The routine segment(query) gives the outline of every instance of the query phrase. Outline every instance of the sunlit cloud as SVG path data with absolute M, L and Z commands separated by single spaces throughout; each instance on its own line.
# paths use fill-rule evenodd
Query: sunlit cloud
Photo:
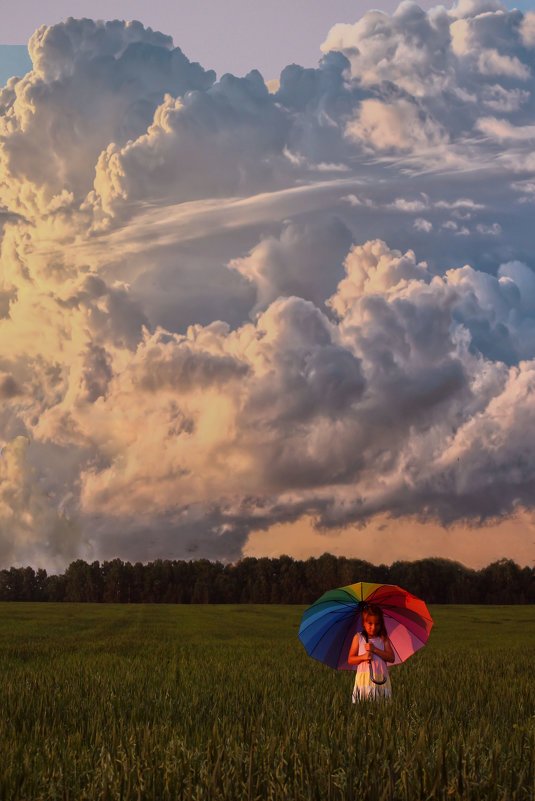
M 59 568 L 72 558 L 238 557 L 274 532 L 317 526 L 327 539 L 389 519 L 398 524 L 395 554 L 409 547 L 408 521 L 417 520 L 435 535 L 421 536 L 433 556 L 448 525 L 478 542 L 474 525 L 496 523 L 506 544 L 510 516 L 531 515 L 534 494 L 535 280 L 531 218 L 535 183 L 533 92 L 534 15 L 482 0 L 462 0 L 456 8 L 425 11 L 406 1 L 391 15 L 371 11 L 353 25 L 336 25 L 326 36 L 317 70 L 290 65 L 268 87 L 257 70 L 240 79 L 190 62 L 168 37 L 135 23 L 74 20 L 36 31 L 29 45 L 34 70 L 0 90 L 0 215 L 1 237 L 0 334 L 0 558 L 5 565 L 26 562 Z M 528 552 L 514 544 L 519 560 Z

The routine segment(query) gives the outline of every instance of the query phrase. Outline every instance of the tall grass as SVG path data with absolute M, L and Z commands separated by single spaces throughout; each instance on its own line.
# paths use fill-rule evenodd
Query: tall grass
M 393 700 L 389 703 L 350 704 L 352 674 L 334 671 L 308 657 L 296 636 L 303 608 L 265 606 L 121 606 L 0 604 L 0 797 L 1 801 L 179 799 L 226 801 L 230 799 L 404 800 L 436 799 L 533 800 L 535 796 L 535 687 L 533 682 L 535 615 L 533 607 L 437 607 L 431 610 L 436 622 L 428 646 L 405 664 L 392 669 Z

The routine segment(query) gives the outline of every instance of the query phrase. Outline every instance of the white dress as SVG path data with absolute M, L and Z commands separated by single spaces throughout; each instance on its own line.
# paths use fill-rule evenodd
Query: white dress
M 370 673 L 370 666 L 368 661 L 364 661 L 358 664 L 356 671 L 352 699 L 353 703 L 362 700 L 391 698 L 391 685 L 386 662 L 382 658 L 373 653 L 371 664 L 374 681 L 382 682 L 386 678 L 384 683 L 377 684 L 373 682 Z M 365 637 L 359 632 L 358 637 L 359 646 L 357 655 L 362 655 L 366 653 L 365 647 L 366 643 Z M 380 650 L 384 650 L 385 645 L 382 637 L 374 637 L 367 640 Z

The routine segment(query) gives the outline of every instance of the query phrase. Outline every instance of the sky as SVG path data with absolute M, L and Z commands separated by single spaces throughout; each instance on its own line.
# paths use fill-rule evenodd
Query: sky
M 329 29 L 337 22 L 355 22 L 370 6 L 361 0 L 332 0 L 328 4 L 323 0 L 274 0 L 268 3 L 251 0 L 204 0 L 197 3 L 163 0 L 92 0 L 44 0 L 38 4 L 31 0 L 21 0 L 10 8 L 9 20 L 0 34 L 0 45 L 25 45 L 37 27 L 61 22 L 70 17 L 101 19 L 141 20 L 145 26 L 169 34 L 190 59 L 216 71 L 218 77 L 227 72 L 241 77 L 254 68 L 258 69 L 266 80 L 278 78 L 282 69 L 289 63 L 295 62 L 307 67 L 316 67 L 321 54 L 320 45 Z M 380 6 L 386 11 L 393 12 L 398 4 L 393 0 L 387 0 Z
M 33 69 L 0 90 L 0 566 L 30 564 L 58 571 L 74 559 L 236 558 L 285 553 L 302 559 L 328 551 L 380 563 L 440 555 L 477 568 L 504 557 L 533 566 L 535 550 L 535 268 L 532 223 L 535 194 L 535 11 L 508 8 L 495 0 L 463 0 L 451 7 L 422 8 L 409 1 L 378 12 L 351 4 L 303 4 L 276 7 L 260 23 L 244 2 L 196 20 L 193 10 L 177 6 L 173 17 L 157 2 L 135 22 L 120 20 L 122 4 L 79 4 L 41 6 L 36 17 L 20 2 L 3 45 L 19 44 L 27 36 Z M 237 48 L 236 32 L 252 49 Z M 205 49 L 210 29 L 218 43 Z
M 218 77 L 227 72 L 242 77 L 255 67 L 261 72 L 265 80 L 276 79 L 284 67 L 294 62 L 306 67 L 316 67 L 321 54 L 320 46 L 330 28 L 337 23 L 354 23 L 374 6 L 387 13 L 394 12 L 398 4 L 395 0 L 380 0 L 377 6 L 367 0 L 286 0 L 270 0 L 269 4 L 256 0 L 202 0 L 197 3 L 163 0 L 77 0 L 43 0 L 39 3 L 29 0 L 20 0 L 10 6 L 9 17 L 4 23 L 0 35 L 0 77 L 8 77 L 6 59 L 2 54 L 1 45 L 26 45 L 37 27 L 63 22 L 69 17 L 99 19 L 139 20 L 146 26 L 168 34 L 190 59 L 216 71 Z M 508 4 L 524 11 L 534 7 L 533 0 L 521 0 Z M 11 60 L 26 61 L 27 53 L 9 54 Z M 432 0 L 425 0 L 419 4 L 425 10 L 437 4 Z

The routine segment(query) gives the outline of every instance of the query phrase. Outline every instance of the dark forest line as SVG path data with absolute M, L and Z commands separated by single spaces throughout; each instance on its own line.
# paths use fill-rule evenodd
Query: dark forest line
M 146 564 L 125 562 L 119 559 L 109 561 L 88 563 L 82 560 L 73 561 L 62 575 L 48 575 L 45 570 L 24 567 L 0 570 L 0 601 L 30 601 L 116 603 L 256 603 L 310 604 L 327 590 L 361 581 L 396 584 L 431 603 L 520 604 L 535 603 L 535 568 L 521 568 L 511 560 L 502 559 L 480 570 L 474 570 L 448 559 L 432 558 L 415 561 L 398 561 L 389 566 L 383 565 L 375 566 L 365 561 L 325 554 L 320 557 L 300 561 L 287 556 L 276 558 L 245 558 L 233 564 L 224 564 L 203 559 L 194 561 L 158 560 Z

